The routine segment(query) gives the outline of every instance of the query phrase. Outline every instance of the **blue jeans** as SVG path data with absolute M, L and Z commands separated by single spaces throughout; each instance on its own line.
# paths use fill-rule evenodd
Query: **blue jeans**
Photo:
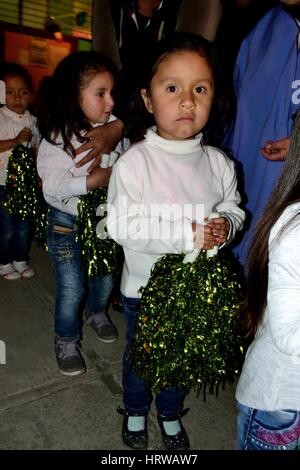
M 87 280 L 86 273 L 82 270 L 81 261 L 81 252 L 80 245 L 76 239 L 76 235 L 78 230 L 77 221 L 77 217 L 60 211 L 51 207 L 49 212 L 48 223 L 47 240 L 49 252 L 54 270 L 56 285 L 55 322 L 55 333 L 61 337 L 78 337 L 80 330 L 79 314 L 84 295 L 87 287 L 87 305 L 86 314 L 87 318 L 97 313 L 105 311 L 109 303 L 116 279 L 113 275 L 102 278 L 94 278 Z
M 24 220 L 15 215 L 10 215 L 6 209 L 1 203 L 4 199 L 5 195 L 5 187 L 0 185 L 0 264 L 7 264 L 13 261 L 27 261 L 30 248 L 32 233 L 32 223 L 30 219 Z
M 237 422 L 237 448 L 240 450 L 300 450 L 300 412 L 291 410 L 266 411 L 253 409 L 243 405 L 239 401 L 237 405 L 239 412 Z
M 140 299 L 136 298 L 128 298 L 122 295 L 121 298 L 123 305 L 123 312 L 126 317 L 127 323 L 127 331 L 126 335 L 127 345 L 125 349 L 123 363 L 123 400 L 125 409 L 130 413 L 141 415 L 145 415 L 148 413 L 152 399 L 150 384 L 145 382 L 137 377 L 133 372 L 128 352 L 132 339 L 136 318 L 137 311 Z M 163 390 L 157 394 L 155 401 L 158 414 L 167 417 L 177 416 L 182 411 L 185 394 L 185 389 L 178 384 L 178 388 L 174 388 Z

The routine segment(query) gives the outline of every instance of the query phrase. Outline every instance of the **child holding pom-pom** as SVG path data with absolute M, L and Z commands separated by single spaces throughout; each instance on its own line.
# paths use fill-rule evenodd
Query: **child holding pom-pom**
M 146 448 L 148 443 L 147 425 L 146 421 L 151 401 L 150 384 L 138 378 L 133 371 L 130 356 L 130 349 L 140 298 L 140 288 L 146 286 L 153 266 L 160 257 L 167 253 L 181 254 L 190 252 L 195 248 L 208 250 L 215 246 L 224 245 L 232 240 L 237 230 L 241 229 L 244 219 L 244 212 L 238 207 L 240 197 L 238 193 L 234 165 L 220 150 L 204 144 L 210 128 L 210 119 L 217 104 L 217 81 L 215 56 L 211 44 L 200 36 L 177 32 L 173 37 L 160 43 L 158 53 L 137 98 L 135 111 L 130 114 L 134 120 L 133 126 L 127 130 L 132 141 L 142 140 L 131 147 L 118 162 L 113 170 L 109 186 L 108 201 L 110 205 L 107 226 L 110 236 L 124 247 L 125 261 L 121 283 L 121 293 L 128 325 L 123 375 L 124 401 L 122 437 L 125 444 L 133 448 Z M 158 419 L 165 447 L 172 450 L 189 449 L 189 440 L 181 421 L 185 391 L 179 382 L 175 387 L 160 391 L 156 396 Z M 212 211 L 219 212 L 219 217 L 206 221 Z
M 33 83 L 30 75 L 24 67 L 15 63 L 5 63 L 1 70 L 0 79 L 5 83 L 5 103 L 0 109 L 0 246 L 0 275 L 7 280 L 15 280 L 21 278 L 28 278 L 34 276 L 35 272 L 28 264 L 30 246 L 32 234 L 32 212 L 34 208 L 34 196 L 32 192 L 37 181 L 35 167 L 35 151 L 39 141 L 39 136 L 36 125 L 36 119 L 28 109 L 33 99 Z
M 48 91 L 45 96 L 44 112 L 39 121 L 39 128 L 43 139 L 39 150 L 37 164 L 42 183 L 44 197 L 49 206 L 47 240 L 49 252 L 54 269 L 56 284 L 55 329 L 55 350 L 58 367 L 63 375 L 74 376 L 84 373 L 86 369 L 84 360 L 79 349 L 80 324 L 79 317 L 81 303 L 87 287 L 87 306 L 86 311 L 87 323 L 92 327 L 100 341 L 107 343 L 115 342 L 118 336 L 116 328 L 107 315 L 107 309 L 116 280 L 115 269 L 119 251 L 115 251 L 115 244 L 110 240 L 103 240 L 106 244 L 101 252 L 95 252 L 95 246 L 99 241 L 96 235 L 97 215 L 96 211 L 99 204 L 106 205 L 106 190 L 111 172 L 111 167 L 117 155 L 114 151 L 109 155 L 103 155 L 101 165 L 95 166 L 91 171 L 89 162 L 78 169 L 76 165 L 83 155 L 76 156 L 76 150 L 91 137 L 86 135 L 95 127 L 113 121 L 114 93 L 117 75 L 117 69 L 110 59 L 94 51 L 81 51 L 69 55 L 58 64 L 48 84 Z

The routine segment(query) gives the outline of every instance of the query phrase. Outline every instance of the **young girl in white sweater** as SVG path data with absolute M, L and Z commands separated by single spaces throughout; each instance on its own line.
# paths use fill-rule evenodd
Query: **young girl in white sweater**
M 239 413 L 238 417 L 237 438 L 238 450 L 299 450 L 300 434 L 300 252 L 300 162 L 299 158 L 300 140 L 300 113 L 298 113 L 293 130 L 289 152 L 281 175 L 255 231 L 251 248 L 248 258 L 247 287 L 246 296 L 241 315 L 247 336 L 251 341 L 236 391 Z
M 133 113 L 137 123 L 134 130 L 139 132 L 143 140 L 130 148 L 115 166 L 110 180 L 108 197 L 109 209 L 107 225 L 110 236 L 124 247 L 125 259 L 121 283 L 121 293 L 128 324 L 123 376 L 124 396 L 124 414 L 122 434 L 124 443 L 133 448 L 146 448 L 148 441 L 146 419 L 151 401 L 150 388 L 151 384 L 145 383 L 134 375 L 128 355 L 140 298 L 140 288 L 146 285 L 155 262 L 165 253 L 188 253 L 195 248 L 210 249 L 216 245 L 228 243 L 242 226 L 245 214 L 238 206 L 240 198 L 236 188 L 236 177 L 233 163 L 219 149 L 204 145 L 202 132 L 206 129 L 214 99 L 216 86 L 214 54 L 211 44 L 200 36 L 178 33 L 168 41 L 162 41 L 158 55 L 141 91 L 141 113 Z M 189 449 L 189 441 L 180 419 L 182 415 L 185 390 L 179 383 L 178 387 L 161 391 L 156 397 L 158 420 L 166 449 Z M 221 216 L 205 224 L 207 216 L 213 211 L 217 211 Z M 148 117 L 154 117 L 155 126 L 147 129 L 150 123 Z M 134 137 L 138 141 L 138 132 Z

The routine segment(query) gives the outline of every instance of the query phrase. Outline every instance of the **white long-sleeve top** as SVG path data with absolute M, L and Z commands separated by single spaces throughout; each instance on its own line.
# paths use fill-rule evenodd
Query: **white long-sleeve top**
M 77 216 L 78 214 L 78 196 L 88 194 L 86 181 L 91 161 L 78 169 L 75 164 L 82 159 L 88 152 L 88 151 L 82 153 L 73 158 L 63 149 L 63 144 L 61 139 L 57 138 L 58 145 L 54 145 L 43 139 L 38 152 L 37 163 L 38 174 L 42 180 L 43 194 L 46 201 L 49 205 L 62 211 Z M 72 144 L 76 150 L 82 143 L 74 136 L 72 139 Z M 116 119 L 112 114 L 108 122 L 110 122 Z
M 36 117 L 26 110 L 24 114 L 18 114 L 13 111 L 9 109 L 4 105 L 4 106 L 0 108 L 0 140 L 7 140 L 14 139 L 20 132 L 24 127 L 30 128 L 32 132 L 32 138 L 30 142 L 24 142 L 25 146 L 37 148 L 39 141 L 40 137 L 36 125 Z M 13 148 L 8 150 L 0 153 L 0 185 L 5 185 L 7 177 L 7 168 L 9 156 Z
M 76 175 L 76 163 L 85 156 L 87 152 L 83 152 L 74 159 L 63 149 L 63 144 L 58 145 L 54 145 L 43 139 L 38 152 L 37 163 L 37 167 L 38 173 L 42 181 L 43 194 L 46 201 L 49 205 L 64 212 L 77 216 L 78 212 L 77 208 L 78 202 L 78 196 L 87 194 L 87 189 L 86 180 L 88 173 L 88 169 L 91 163 L 85 165 L 78 170 L 80 170 Z M 71 140 L 75 150 L 82 144 L 75 138 Z
M 213 210 L 230 219 L 231 227 L 230 239 L 234 237 L 236 230 L 241 229 L 245 216 L 243 210 L 238 207 L 240 196 L 237 191 L 236 175 L 233 162 L 219 150 L 210 146 L 202 146 L 200 137 L 182 141 L 173 141 L 164 139 L 157 135 L 154 129 L 149 129 L 144 140 L 130 148 L 119 160 L 113 170 L 109 185 L 107 229 L 111 237 L 124 247 L 125 261 L 121 282 L 121 292 L 128 297 L 139 297 L 139 288 L 147 284 L 153 264 L 165 253 L 186 253 L 193 250 L 193 237 L 191 221 L 202 223 Z
M 246 406 L 257 409 L 271 411 L 287 409 L 300 410 L 300 202 L 291 205 L 286 209 L 272 228 L 269 239 L 269 273 L 267 297 L 267 305 L 262 322 L 253 341 L 248 349 L 236 392 L 236 399 Z M 294 218 L 298 214 L 281 236 L 277 236 L 286 223 Z

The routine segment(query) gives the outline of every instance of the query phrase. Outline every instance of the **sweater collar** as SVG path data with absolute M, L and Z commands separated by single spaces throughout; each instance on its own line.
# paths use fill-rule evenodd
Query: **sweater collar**
M 197 152 L 202 148 L 202 137 L 203 139 L 202 133 L 197 134 L 194 138 L 183 140 L 168 140 L 161 137 L 156 133 L 156 127 L 154 126 L 147 130 L 145 138 L 148 143 L 152 145 L 157 146 L 162 149 L 166 151 L 171 153 L 180 154 L 184 153 L 185 154 Z

